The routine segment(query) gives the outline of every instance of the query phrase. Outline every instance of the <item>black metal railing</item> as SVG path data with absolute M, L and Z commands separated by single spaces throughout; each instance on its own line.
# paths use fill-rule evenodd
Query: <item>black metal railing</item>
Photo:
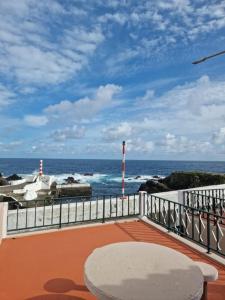
M 225 217 L 208 211 L 203 210 L 199 208 L 189 206 L 179 203 L 175 202 L 152 195 L 148 195 L 146 199 L 146 215 L 149 219 L 175 233 L 181 236 L 197 243 L 206 248 L 208 252 L 212 251 L 225 257 Z
M 225 215 L 225 203 L 224 194 L 221 192 L 225 190 L 217 189 L 215 193 L 215 190 L 209 190 L 207 194 L 207 190 L 200 190 L 184 191 L 183 194 L 183 204 L 192 207 L 213 213 L 218 215 L 223 216 Z
M 42 229 L 52 227 L 60 227 L 79 223 L 96 222 L 104 222 L 110 219 L 115 219 L 139 215 L 140 211 L 139 194 L 134 194 L 130 195 L 127 195 L 124 200 L 120 195 L 104 196 L 80 197 L 62 198 L 51 200 L 48 199 L 27 201 L 21 201 L 15 206 L 14 202 L 12 206 L 9 202 L 7 225 L 7 229 L 8 233 L 23 231 L 29 231 L 37 229 Z
M 191 193 L 198 194 L 214 198 L 217 198 L 225 200 L 225 189 L 219 188 L 221 189 L 216 188 L 218 189 L 206 189 L 190 190 L 190 189 L 186 191 L 182 192 L 185 193 Z

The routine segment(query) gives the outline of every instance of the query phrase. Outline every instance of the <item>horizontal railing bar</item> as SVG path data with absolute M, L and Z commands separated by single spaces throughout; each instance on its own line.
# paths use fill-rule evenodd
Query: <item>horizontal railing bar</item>
M 221 215 L 214 214 L 204 210 L 197 208 L 196 208 L 183 204 L 170 200 L 160 197 L 152 195 L 153 194 L 147 194 L 150 195 L 152 197 L 154 197 L 156 199 L 160 199 L 164 201 L 167 201 L 169 203 L 173 203 L 173 204 L 182 206 L 183 208 L 192 209 L 201 213 L 207 213 L 213 216 L 215 216 L 219 217 L 223 219 L 225 219 L 225 217 L 219 216 Z
M 108 198 L 113 197 L 111 198 L 121 197 L 122 199 L 123 195 L 121 194 L 113 194 L 107 195 L 101 194 L 103 195 L 93 196 L 84 196 L 66 197 L 57 198 L 45 199 L 47 198 L 43 199 L 25 200 L 18 200 L 18 202 L 16 201 L 8 201 L 6 202 L 14 204 L 17 203 L 26 203 L 50 201 L 61 201 L 63 202 L 67 200 L 85 199 L 88 201 L 90 201 L 90 199 L 94 199 L 103 200 L 103 197 Z M 139 196 L 139 194 L 138 193 L 135 193 L 131 194 L 126 194 L 125 196 L 129 197 L 132 196 Z
M 9 229 L 6 231 L 11 232 L 23 231 L 28 230 L 28 231 L 25 231 L 29 233 L 29 230 L 34 229 L 42 229 L 40 228 L 46 229 L 49 227 L 59 227 L 59 223 L 55 223 L 53 224 L 39 225 L 32 227 L 20 227 L 17 229 Z M 61 225 L 77 225 L 91 223 L 101 223 L 101 219 L 100 218 L 98 219 L 86 220 L 82 221 L 70 222 L 62 222 Z M 135 214 L 123 216 L 118 216 L 107 218 L 105 219 L 108 221 L 115 219 L 126 219 L 134 217 L 139 215 L 139 213 L 135 213 Z
M 225 199 L 224 198 L 220 198 L 212 195 L 205 195 L 200 193 L 190 192 L 185 191 L 182 193 L 190 195 L 194 195 L 207 198 L 213 198 L 213 199 L 225 201 Z
M 66 197 L 62 198 L 33 200 L 29 201 L 25 200 L 20 201 L 21 206 L 15 209 L 8 207 L 7 226 L 7 231 L 9 232 L 30 231 L 53 227 L 58 227 L 75 224 L 80 224 L 90 222 L 103 222 L 105 220 L 134 217 L 140 214 L 140 201 L 139 194 L 135 193 L 131 194 L 127 194 L 126 200 L 121 194 L 117 195 L 86 196 Z M 12 200 L 9 204 L 16 204 Z
M 147 200 L 147 213 L 146 215 L 149 219 L 170 231 L 172 231 L 177 234 L 185 238 L 206 248 L 208 253 L 211 251 L 216 253 L 224 257 L 225 255 L 225 247 L 224 243 L 225 239 L 225 222 L 224 224 L 225 217 L 208 211 L 186 205 L 160 197 L 155 195 L 149 194 Z

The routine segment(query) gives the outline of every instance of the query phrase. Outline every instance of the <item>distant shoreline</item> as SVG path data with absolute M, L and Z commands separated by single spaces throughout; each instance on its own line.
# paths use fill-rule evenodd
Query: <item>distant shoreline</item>
M 43 170 L 45 175 L 55 175 L 63 179 L 72 176 L 77 180 L 81 179 L 82 181 L 89 182 L 92 186 L 94 195 L 101 194 L 117 194 L 121 193 L 121 160 L 95 159 L 43 159 Z M 150 176 L 167 176 L 175 171 L 196 171 L 218 173 L 225 173 L 225 162 L 186 161 L 151 160 L 150 160 L 126 160 L 125 185 L 125 191 L 130 194 L 136 192 L 145 178 L 148 180 Z M 2 158 L 0 161 L 0 171 L 5 177 L 14 174 L 25 175 L 37 173 L 39 169 L 39 159 L 35 158 L 29 159 L 31 158 Z M 84 176 L 84 174 L 94 174 L 94 176 Z M 134 179 L 138 177 L 141 176 L 142 180 Z

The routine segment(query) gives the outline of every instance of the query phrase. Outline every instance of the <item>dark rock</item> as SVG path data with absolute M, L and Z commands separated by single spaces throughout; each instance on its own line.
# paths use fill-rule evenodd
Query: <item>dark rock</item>
M 199 172 L 174 172 L 165 178 L 157 180 L 159 181 L 153 180 L 149 180 L 144 183 L 140 186 L 139 191 L 146 191 L 149 193 L 153 193 L 169 191 L 173 190 L 193 188 L 198 187 L 212 185 L 225 184 L 225 174 L 218 174 Z
M 170 188 L 175 190 L 178 189 L 183 189 L 192 188 L 211 185 L 224 184 L 225 182 L 225 175 L 223 174 L 217 174 L 202 172 L 174 172 L 170 174 L 170 175 L 163 179 L 159 180 L 160 182 L 165 184 L 166 185 Z
M 53 182 L 52 183 L 50 187 L 50 190 L 56 190 L 57 184 L 57 182 L 55 181 Z
M 93 176 L 95 174 L 91 173 L 84 173 L 84 176 Z
M 80 183 L 78 182 L 80 181 L 75 180 L 74 177 L 71 176 L 66 179 L 63 180 L 68 184 Z
M 153 193 L 162 192 L 170 191 L 170 189 L 164 184 L 157 181 L 152 180 L 148 180 L 148 181 L 145 182 L 147 183 L 142 183 L 139 189 L 139 191 L 145 191 L 149 193 Z
M 52 183 L 50 187 L 51 195 L 56 196 L 54 197 L 58 197 L 57 190 L 57 182 L 55 181 L 53 182 Z
M 70 187 L 67 187 L 62 185 L 61 187 L 57 189 L 57 193 L 58 197 L 68 197 L 85 196 L 91 196 L 92 194 L 92 189 L 90 185 L 84 186 L 79 186 L 81 187 L 74 185 Z
M 16 201 L 15 200 L 15 199 L 9 196 L 3 196 L 1 200 L 3 202 L 8 202 L 8 207 L 9 209 L 13 209 L 22 208 L 22 207 L 21 203 L 20 203 Z
M 142 177 L 140 176 L 136 176 L 135 179 L 140 179 Z
M 9 181 L 21 180 L 23 178 L 17 175 L 18 174 L 14 174 L 10 176 L 5 179 Z
M 155 176 L 154 174 L 153 179 L 160 179 L 160 176 L 156 175 Z
M 1 177 L 0 178 L 0 186 L 4 186 L 9 185 L 9 183 L 5 178 Z
M 2 173 L 0 171 L 0 178 L 3 177 Z

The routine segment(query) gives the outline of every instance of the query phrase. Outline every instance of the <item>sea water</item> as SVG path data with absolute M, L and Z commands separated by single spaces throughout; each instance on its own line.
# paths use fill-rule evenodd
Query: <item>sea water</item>
M 70 159 L 43 159 L 43 168 L 44 174 L 54 175 L 58 183 L 62 183 L 67 176 L 72 176 L 81 182 L 87 182 L 91 184 L 93 192 L 93 195 L 110 195 L 121 194 L 121 160 Z M 164 177 L 175 171 L 203 171 L 210 172 L 225 173 L 225 162 L 214 162 L 192 161 L 159 161 L 127 160 L 126 165 L 125 191 L 127 194 L 136 193 L 141 183 L 156 176 Z M 0 172 L 7 176 L 16 173 L 16 174 L 25 175 L 38 173 L 39 163 L 39 159 L 0 159 Z

